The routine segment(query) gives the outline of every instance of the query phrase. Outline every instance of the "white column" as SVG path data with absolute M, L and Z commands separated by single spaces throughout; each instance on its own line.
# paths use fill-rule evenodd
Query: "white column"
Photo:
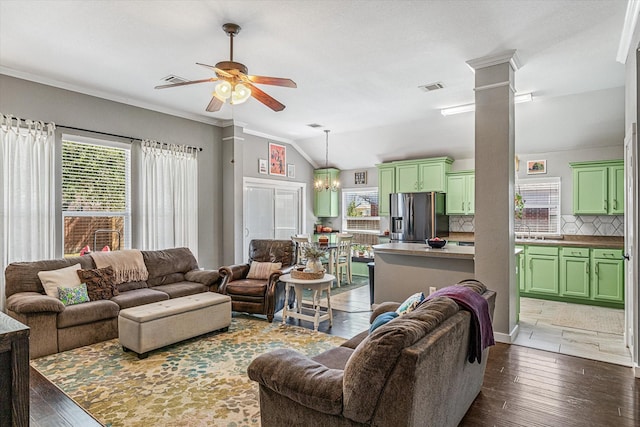
M 496 306 L 494 317 L 495 340 L 502 342 L 511 342 L 517 334 L 516 313 L 517 294 L 515 276 L 514 235 L 514 98 L 514 73 L 519 67 L 516 51 L 512 50 L 500 54 L 466 61 L 475 71 L 475 261 L 475 277 L 497 293 Z

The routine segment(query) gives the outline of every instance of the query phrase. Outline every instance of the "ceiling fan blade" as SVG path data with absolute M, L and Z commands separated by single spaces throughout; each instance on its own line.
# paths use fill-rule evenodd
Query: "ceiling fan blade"
M 206 111 L 210 112 L 214 112 L 219 111 L 222 106 L 224 103 L 224 101 L 219 99 L 214 95 L 211 100 L 206 109 Z
M 273 85 L 278 86 L 293 88 L 297 88 L 297 84 L 293 80 L 286 78 L 248 75 L 247 77 L 251 82 L 259 84 Z
M 281 103 L 269 95 L 250 83 L 245 81 L 245 84 L 250 87 L 251 91 L 251 96 L 268 107 L 277 112 L 285 109 L 285 105 Z
M 212 70 L 218 74 L 224 77 L 233 77 L 233 75 L 232 74 L 220 69 L 213 66 L 201 63 L 196 63 L 196 64 Z
M 155 89 L 161 89 L 174 87 L 181 86 L 196 84 L 202 83 L 209 82 L 217 81 L 219 79 L 214 77 L 215 78 L 210 78 L 206 79 L 198 80 L 183 82 L 169 84 L 156 86 Z

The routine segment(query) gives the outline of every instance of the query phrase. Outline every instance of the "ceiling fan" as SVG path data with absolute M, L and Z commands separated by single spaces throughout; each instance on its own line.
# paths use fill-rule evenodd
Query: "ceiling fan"
M 233 61 L 233 39 L 239 32 L 241 28 L 238 24 L 228 23 L 221 26 L 230 39 L 230 60 L 218 62 L 215 66 L 199 63 L 195 64 L 208 68 L 216 73 L 216 77 L 198 80 L 156 86 L 155 89 L 159 89 L 218 81 L 212 98 L 205 111 L 214 112 L 219 110 L 228 98 L 231 104 L 238 104 L 244 102 L 251 96 L 276 112 L 284 109 L 285 105 L 281 103 L 254 85 L 259 84 L 296 88 L 296 84 L 292 79 L 273 77 L 248 75 L 248 68 L 243 64 Z

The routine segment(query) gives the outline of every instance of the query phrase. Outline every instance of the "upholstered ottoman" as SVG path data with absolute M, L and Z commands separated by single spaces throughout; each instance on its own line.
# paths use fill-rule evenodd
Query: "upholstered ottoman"
M 220 330 L 227 331 L 231 321 L 231 297 L 213 292 L 205 292 L 192 295 L 124 309 L 119 312 L 118 323 L 119 340 L 125 351 L 131 350 L 137 353 L 139 358 L 147 357 L 149 351 L 212 331 Z

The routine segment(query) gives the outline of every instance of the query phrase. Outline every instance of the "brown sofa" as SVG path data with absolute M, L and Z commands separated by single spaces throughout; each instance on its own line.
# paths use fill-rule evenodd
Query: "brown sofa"
M 338 347 L 311 358 L 290 349 L 276 350 L 257 357 L 248 368 L 249 377 L 258 383 L 262 426 L 433 426 L 442 427 L 458 425 L 481 389 L 489 348 L 482 351 L 481 363 L 470 363 L 468 358 L 471 317 L 470 312 L 460 310 L 457 303 L 446 297 L 436 297 L 409 313 L 392 320 L 369 335 L 367 330 Z M 488 303 L 490 316 L 493 316 L 496 294 L 477 282 L 465 286 L 470 287 L 483 296 Z M 399 303 L 384 303 L 377 307 L 371 317 L 372 321 L 381 313 L 397 309 Z
M 82 269 L 96 269 L 95 263 L 90 255 L 60 259 L 29 262 L 16 262 L 9 265 L 5 271 L 7 314 L 31 328 L 30 335 L 30 357 L 34 358 L 118 337 L 118 314 L 121 309 L 208 291 L 217 291 L 220 279 L 217 271 L 199 269 L 196 259 L 188 248 L 174 248 L 165 250 L 149 251 L 141 251 L 149 276 L 147 280 L 142 282 L 129 282 L 116 285 L 120 294 L 108 300 L 98 300 L 65 307 L 60 300 L 45 294 L 42 284 L 38 276 L 38 271 L 55 270 L 80 263 Z
M 279 281 L 279 277 L 290 272 L 295 262 L 295 243 L 290 240 L 251 240 L 249 247 L 249 258 L 248 263 L 221 267 L 219 271 L 221 278 L 221 283 L 219 289 L 220 293 L 230 296 L 232 300 L 232 310 L 242 312 L 267 315 L 267 321 L 272 322 L 275 313 L 284 308 L 285 290 L 284 283 Z M 271 274 L 268 279 L 247 279 L 252 261 L 263 262 L 282 263 L 281 269 Z M 293 293 L 289 303 L 293 302 Z

